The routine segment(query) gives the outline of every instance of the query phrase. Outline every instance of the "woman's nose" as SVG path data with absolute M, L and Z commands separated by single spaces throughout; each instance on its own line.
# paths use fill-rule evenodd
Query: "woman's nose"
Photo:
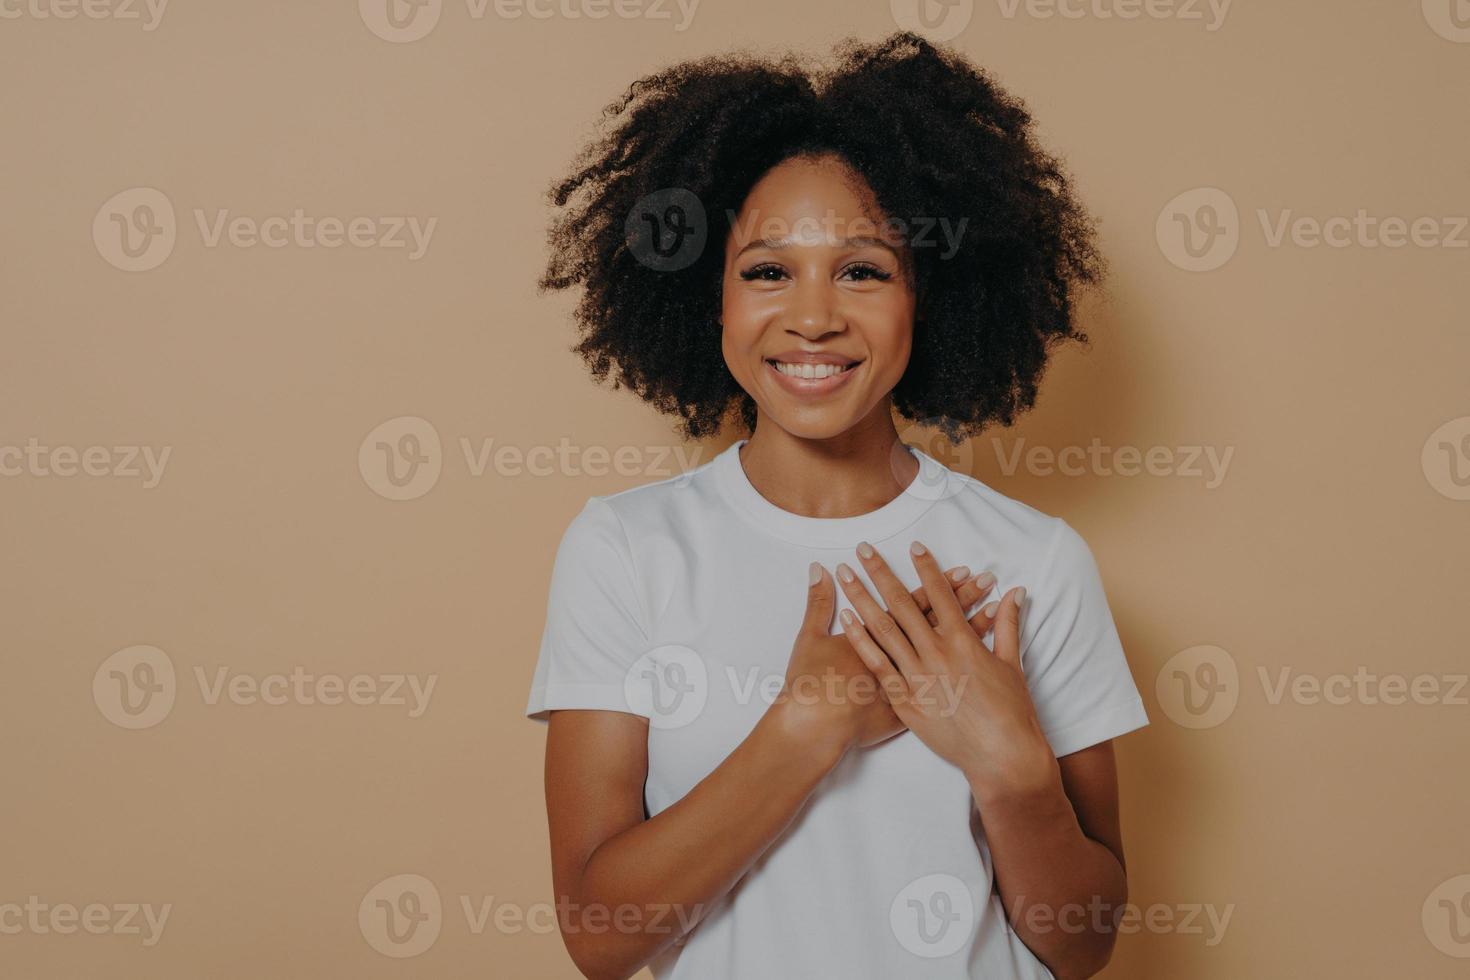
M 834 291 L 826 282 L 808 282 L 800 284 L 794 292 L 793 303 L 788 316 L 788 328 L 808 339 L 814 340 L 844 327 Z

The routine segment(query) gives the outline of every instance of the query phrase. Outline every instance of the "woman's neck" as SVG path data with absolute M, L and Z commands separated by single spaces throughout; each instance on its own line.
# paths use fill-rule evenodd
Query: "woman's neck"
M 815 518 L 840 518 L 857 516 L 877 510 L 899 496 L 918 475 L 919 463 L 900 440 L 886 402 L 861 423 L 836 437 L 825 439 L 804 439 L 793 435 L 769 420 L 761 421 L 739 453 L 740 462 L 751 485 L 766 499 L 787 512 Z

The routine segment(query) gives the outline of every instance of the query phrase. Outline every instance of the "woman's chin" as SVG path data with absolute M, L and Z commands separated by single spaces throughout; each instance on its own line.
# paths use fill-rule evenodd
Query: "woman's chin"
M 844 406 L 805 406 L 775 405 L 775 411 L 766 410 L 765 418 L 792 436 L 805 440 L 821 440 L 837 437 L 857 426 L 862 417 Z

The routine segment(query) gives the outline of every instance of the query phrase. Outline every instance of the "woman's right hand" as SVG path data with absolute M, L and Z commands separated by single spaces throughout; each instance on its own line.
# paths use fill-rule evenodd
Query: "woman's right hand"
M 806 610 L 791 652 L 783 688 L 772 707 L 782 713 L 790 732 L 803 744 L 825 747 L 839 759 L 849 748 L 874 745 L 905 730 L 906 726 L 896 717 L 876 678 L 853 649 L 844 633 L 830 634 L 836 599 L 836 585 L 829 571 L 817 562 L 811 564 Z M 994 582 L 972 578 L 962 566 L 945 574 L 962 607 L 968 608 L 985 595 Z M 921 609 L 928 613 L 930 605 L 922 587 L 911 593 Z M 987 628 L 980 614 L 970 620 L 978 632 Z

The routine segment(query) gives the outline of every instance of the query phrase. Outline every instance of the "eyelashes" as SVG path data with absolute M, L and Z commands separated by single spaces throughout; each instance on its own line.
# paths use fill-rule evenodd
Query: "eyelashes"
M 778 265 L 770 263 L 762 263 L 739 273 L 741 279 L 745 281 L 778 281 L 785 276 L 785 270 Z
M 869 262 L 855 262 L 843 267 L 842 277 L 852 277 L 854 281 L 874 281 L 885 282 L 893 279 L 893 274 Z M 788 278 L 786 270 L 780 265 L 773 263 L 762 263 L 738 273 L 742 281 L 765 281 L 774 282 Z
M 845 268 L 844 273 L 861 274 L 860 280 L 869 279 L 880 281 L 887 281 L 893 278 L 893 274 L 873 264 L 864 262 L 857 262 Z

